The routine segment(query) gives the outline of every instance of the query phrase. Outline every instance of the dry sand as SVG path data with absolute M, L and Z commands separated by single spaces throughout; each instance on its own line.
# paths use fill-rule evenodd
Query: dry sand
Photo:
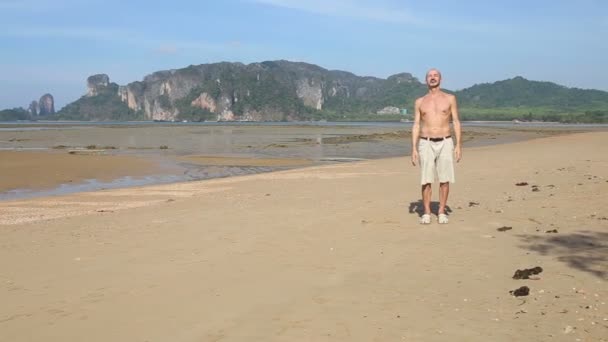
M 0 202 L 0 341 L 597 341 L 608 340 L 608 214 L 605 210 L 608 187 L 608 156 L 602 147 L 608 140 L 607 132 L 552 137 L 524 142 L 466 149 L 463 160 L 457 167 L 457 183 L 452 186 L 450 225 L 419 226 L 415 211 L 419 198 L 418 172 L 405 157 L 326 166 L 207 181 L 84 193 L 44 199 Z M 543 267 L 537 280 L 512 280 L 515 269 Z M 524 285 L 530 287 L 530 296 L 515 298 L 508 292 Z M 496 230 L 506 225 L 513 229 L 502 232 Z

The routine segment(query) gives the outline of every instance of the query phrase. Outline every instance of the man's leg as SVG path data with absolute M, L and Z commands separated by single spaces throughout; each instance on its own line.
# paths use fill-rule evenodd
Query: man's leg
M 424 209 L 424 212 L 420 219 L 420 223 L 423 224 L 430 224 L 431 222 L 431 212 L 430 208 L 431 196 L 432 192 L 431 189 L 431 185 L 432 184 L 429 183 L 422 185 L 422 197 Z
M 446 183 L 440 183 L 440 190 L 439 188 L 440 196 L 440 201 L 439 205 L 438 214 L 446 214 L 445 210 L 449 193 L 449 182 L 444 182 Z
M 424 214 L 431 214 L 431 207 L 430 209 L 431 202 L 432 188 L 430 183 L 429 183 L 422 185 L 422 197 L 424 209 Z
M 440 184 L 439 192 L 440 192 L 439 198 L 438 221 L 443 224 L 448 223 L 448 219 L 446 215 L 446 208 L 449 192 L 450 183 L 453 183 L 455 179 L 454 177 L 453 154 L 454 149 L 453 140 L 451 139 L 444 140 L 439 158 L 437 160 L 437 171 Z

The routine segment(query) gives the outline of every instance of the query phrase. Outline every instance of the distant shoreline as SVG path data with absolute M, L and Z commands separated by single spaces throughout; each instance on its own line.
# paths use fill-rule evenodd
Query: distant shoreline
M 44 120 L 32 121 L 25 120 L 21 121 L 0 121 L 0 127 L 5 125 L 10 126 L 24 125 L 28 126 L 45 125 L 88 125 L 95 126 L 118 125 L 153 125 L 160 126 L 164 125 L 173 126 L 279 126 L 365 126 L 380 126 L 385 125 L 390 126 L 411 125 L 414 121 L 290 121 L 286 122 L 280 121 L 208 121 L 204 122 L 156 121 L 79 121 L 62 120 L 60 121 L 50 120 Z M 545 125 L 549 126 L 576 127 L 589 126 L 608 127 L 608 123 L 565 123 L 554 121 L 524 121 L 502 120 L 460 120 L 465 125 L 469 124 L 480 125 L 494 125 L 541 126 Z

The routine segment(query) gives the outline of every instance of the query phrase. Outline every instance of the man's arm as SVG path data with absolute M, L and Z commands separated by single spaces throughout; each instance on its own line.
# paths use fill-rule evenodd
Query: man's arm
M 456 138 L 456 142 L 455 151 L 454 151 L 457 162 L 459 162 L 462 156 L 462 148 L 461 131 L 461 127 L 458 110 L 457 102 L 456 97 L 452 95 L 450 100 L 451 102 L 451 109 L 452 121 Z
M 418 153 L 417 146 L 420 134 L 420 120 L 421 116 L 420 111 L 421 97 L 415 101 L 414 119 L 414 123 L 412 127 L 412 145 L 411 160 L 413 165 L 416 166 L 418 162 L 419 158 Z

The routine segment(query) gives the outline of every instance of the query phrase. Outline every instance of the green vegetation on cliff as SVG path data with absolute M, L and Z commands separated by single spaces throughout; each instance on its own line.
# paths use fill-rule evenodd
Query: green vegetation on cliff
M 565 87 L 551 82 L 530 81 L 521 77 L 485 84 L 479 84 L 455 93 L 458 98 L 462 120 L 509 120 L 544 121 L 571 123 L 608 123 L 608 92 Z
M 129 98 L 130 106 L 142 109 L 138 111 L 130 110 L 118 94 L 119 87 L 102 74 L 89 79 L 89 91 L 96 96 L 84 96 L 60 110 L 53 118 L 77 120 L 149 120 L 153 119 L 201 121 L 222 119 L 276 121 L 311 120 L 346 121 L 381 121 L 411 118 L 415 100 L 427 92 L 426 86 L 408 73 L 395 74 L 386 79 L 358 76 L 348 72 L 324 69 L 312 64 L 284 61 L 268 61 L 246 65 L 241 63 L 221 63 L 194 65 L 181 69 L 155 72 L 140 81 L 131 83 L 122 88 L 120 94 Z M 570 88 L 548 82 L 531 81 L 521 77 L 478 85 L 452 93 L 457 96 L 462 120 L 512 120 L 604 123 L 608 122 L 608 92 Z M 406 109 L 411 115 L 381 115 L 376 113 L 387 107 Z M 4 113 L 0 118 L 27 118 L 27 113 L 13 111 Z
M 29 120 L 31 119 L 30 114 L 28 111 L 22 108 L 12 108 L 14 109 L 10 109 L 0 110 L 0 121 L 10 121 L 25 120 Z
M 608 105 L 608 92 L 565 87 L 551 82 L 530 81 L 522 77 L 495 82 L 490 84 L 479 84 L 457 92 L 458 97 L 462 106 L 478 108 L 522 107 L 545 108 L 552 108 L 559 110 L 578 108 L 596 108 Z
M 227 108 L 238 117 L 242 117 L 247 113 L 255 112 L 263 114 L 266 120 L 275 121 L 281 121 L 299 119 L 305 120 L 310 119 L 314 109 L 305 106 L 301 99 L 297 98 L 294 80 L 285 74 L 285 70 L 269 64 L 270 62 L 264 62 L 268 70 L 254 68 L 248 69 L 242 66 L 235 66 L 225 63 L 221 63 L 209 68 L 205 77 L 201 80 L 201 84 L 195 87 L 184 97 L 175 101 L 175 107 L 179 112 L 178 118 L 196 121 L 216 119 L 217 114 L 191 105 L 202 94 L 206 94 L 220 107 Z
M 65 120 L 81 120 L 104 121 L 119 121 L 142 120 L 144 119 L 143 113 L 134 111 L 129 108 L 126 103 L 122 102 L 118 94 L 118 84 L 112 83 L 107 87 L 100 90 L 98 95 L 89 97 L 85 96 L 67 105 L 54 115 L 54 119 Z

